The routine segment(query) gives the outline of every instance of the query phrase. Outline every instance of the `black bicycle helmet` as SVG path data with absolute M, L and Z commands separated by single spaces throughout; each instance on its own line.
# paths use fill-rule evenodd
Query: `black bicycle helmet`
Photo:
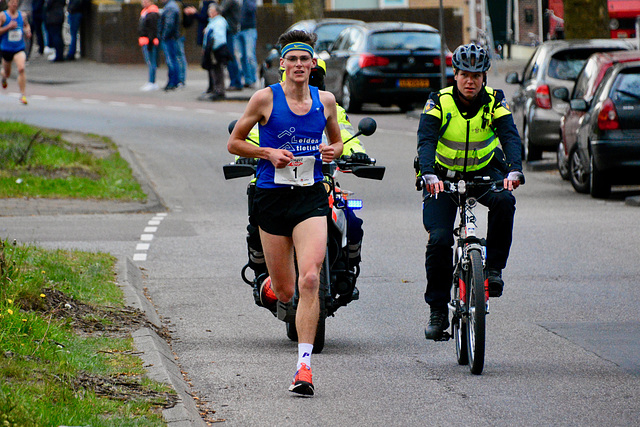
M 461 45 L 454 51 L 452 59 L 452 64 L 455 69 L 470 72 L 486 72 L 491 67 L 491 60 L 485 49 L 475 44 L 472 43 L 467 45 Z

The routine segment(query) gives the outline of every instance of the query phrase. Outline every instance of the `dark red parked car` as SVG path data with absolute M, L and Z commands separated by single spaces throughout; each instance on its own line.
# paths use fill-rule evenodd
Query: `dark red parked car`
M 639 50 L 596 53 L 589 57 L 582 70 L 570 95 L 568 89 L 559 88 L 554 91 L 554 96 L 568 102 L 574 99 L 582 99 L 590 103 L 607 70 L 615 64 L 636 61 L 640 61 L 640 52 Z M 571 171 L 569 167 L 570 157 L 577 154 L 574 148 L 576 141 L 578 129 L 585 112 L 579 110 L 569 109 L 562 118 L 560 124 L 561 140 L 558 146 L 557 157 L 558 170 L 563 179 L 569 179 Z
M 583 113 L 576 135 L 576 141 L 569 162 L 571 183 L 577 192 L 590 193 L 592 197 L 605 198 L 610 195 L 612 185 L 640 184 L 640 61 L 615 63 L 607 70 L 590 102 L 580 98 L 571 100 L 570 105 L 572 110 Z

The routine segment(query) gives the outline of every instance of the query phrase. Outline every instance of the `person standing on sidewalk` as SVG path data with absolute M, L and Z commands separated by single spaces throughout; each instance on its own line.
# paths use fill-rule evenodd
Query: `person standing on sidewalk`
M 256 0 L 243 0 L 241 11 L 240 28 L 238 35 L 238 46 L 240 53 L 242 73 L 244 80 L 244 88 L 253 87 L 256 81 L 257 66 L 256 51 L 257 32 L 256 23 Z
M 221 6 L 215 2 L 208 5 L 209 23 L 204 31 L 203 42 L 203 54 L 208 63 L 207 65 L 203 60 L 203 66 L 208 65 L 209 85 L 206 97 L 200 98 L 214 101 L 224 99 L 225 94 L 224 68 L 230 55 L 227 46 L 227 22 L 221 14 Z
M 139 45 L 141 46 L 143 57 L 148 68 L 148 82 L 139 89 L 142 91 L 149 91 L 160 89 L 156 82 L 157 60 L 158 47 L 159 43 L 158 34 L 159 8 L 153 2 L 153 0 L 142 0 L 142 4 L 143 8 L 140 14 L 139 29 Z
M 331 212 L 323 183 L 322 162 L 330 162 L 341 155 L 343 148 L 334 95 L 309 85 L 310 73 L 317 63 L 313 56 L 317 35 L 294 29 L 280 36 L 278 44 L 283 46 L 280 64 L 285 70 L 286 80 L 258 91 L 251 97 L 242 117 L 238 121 L 228 141 L 228 152 L 247 158 L 258 158 L 256 190 L 252 214 L 258 226 L 269 277 L 261 285 L 261 300 L 267 304 L 292 301 L 296 287 L 296 263 L 298 273 L 298 302 L 295 322 L 298 335 L 298 356 L 297 369 L 289 391 L 311 397 L 314 393 L 310 360 L 319 317 L 319 285 L 320 271 L 325 255 L 327 236 L 327 217 Z M 259 123 L 259 147 L 245 140 L 256 123 Z M 323 131 L 327 134 L 329 144 L 322 143 Z
M 66 60 L 75 60 L 76 53 L 81 22 L 85 5 L 85 0 L 69 0 L 67 5 L 68 19 L 71 37 L 68 52 L 66 56 Z
M 180 36 L 180 10 L 175 0 L 165 0 L 164 8 L 160 17 L 158 32 L 159 30 L 160 41 L 168 69 L 168 81 L 163 90 L 167 91 L 175 90 L 178 86 L 179 82 L 178 45 L 178 39 Z
M 35 40 L 31 41 L 33 46 L 34 41 L 38 43 L 38 55 L 44 55 L 45 41 L 43 30 L 44 6 L 44 0 L 32 0 L 32 22 L 31 29 L 32 27 L 32 32 L 35 36 Z
M 20 102 L 25 105 L 27 104 L 26 93 L 26 74 L 25 69 L 26 57 L 24 37 L 31 38 L 31 32 L 26 13 L 18 11 L 19 0 L 8 0 L 8 9 L 0 13 L 0 50 L 2 57 L 1 82 L 3 90 L 7 88 L 7 79 L 11 74 L 11 66 L 12 62 L 16 63 L 18 74 L 18 84 L 21 94 Z
M 64 61 L 64 43 L 62 33 L 65 16 L 65 0 L 45 0 L 44 9 L 45 7 L 45 15 L 44 20 L 47 33 L 49 40 L 49 45 L 55 49 L 55 55 L 51 62 L 60 62 Z
M 241 6 L 239 0 L 222 0 L 221 4 L 221 13 L 228 23 L 227 44 L 231 57 L 227 65 L 230 81 L 229 91 L 239 91 L 243 89 L 242 80 L 236 56 L 237 37 L 239 29 Z

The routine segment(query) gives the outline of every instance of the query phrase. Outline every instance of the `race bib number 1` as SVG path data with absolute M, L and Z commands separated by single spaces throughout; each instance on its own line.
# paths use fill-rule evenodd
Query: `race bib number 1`
M 295 157 L 285 168 L 275 168 L 274 183 L 296 186 L 309 186 L 314 184 L 314 166 L 316 160 L 314 156 L 305 156 L 301 157 Z
M 17 42 L 21 41 L 23 37 L 21 29 L 13 29 L 15 30 L 10 30 L 8 33 L 8 40 L 11 42 Z

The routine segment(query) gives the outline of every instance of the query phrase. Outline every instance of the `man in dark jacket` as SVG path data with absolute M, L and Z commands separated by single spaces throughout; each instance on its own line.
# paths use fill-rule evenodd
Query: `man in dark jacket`
M 32 0 L 32 31 L 35 36 L 35 40 L 38 45 L 38 53 L 43 56 L 45 45 L 42 26 L 43 25 L 44 11 L 44 0 Z M 32 37 L 32 44 L 34 40 Z
M 55 50 L 55 56 L 52 62 L 60 62 L 64 61 L 64 42 L 62 36 L 62 31 L 65 15 L 65 0 L 45 0 L 44 6 L 45 14 L 45 25 L 49 39 L 49 43 Z
M 66 58 L 68 60 L 74 60 L 75 58 L 79 31 L 86 0 L 69 0 L 67 7 L 69 25 L 71 38 L 68 52 Z
M 180 10 L 175 0 L 166 1 L 161 15 L 158 29 L 160 41 L 165 57 L 168 69 L 168 82 L 164 89 L 166 91 L 175 90 L 178 86 L 179 81 L 178 56 L 178 38 L 181 36 L 180 31 Z
M 256 0 L 243 0 L 241 11 L 240 28 L 238 35 L 238 47 L 240 52 L 242 73 L 244 78 L 244 87 L 252 87 L 256 81 L 257 66 L 256 53 L 257 30 L 256 25 Z
M 228 23 L 227 40 L 227 45 L 231 55 L 231 58 L 227 64 L 227 68 L 230 80 L 230 87 L 226 90 L 233 91 L 237 91 L 242 90 L 243 86 L 240 71 L 235 54 L 238 43 L 238 34 L 240 23 L 240 18 L 241 6 L 239 0 L 222 0 L 221 4 L 221 13 Z

